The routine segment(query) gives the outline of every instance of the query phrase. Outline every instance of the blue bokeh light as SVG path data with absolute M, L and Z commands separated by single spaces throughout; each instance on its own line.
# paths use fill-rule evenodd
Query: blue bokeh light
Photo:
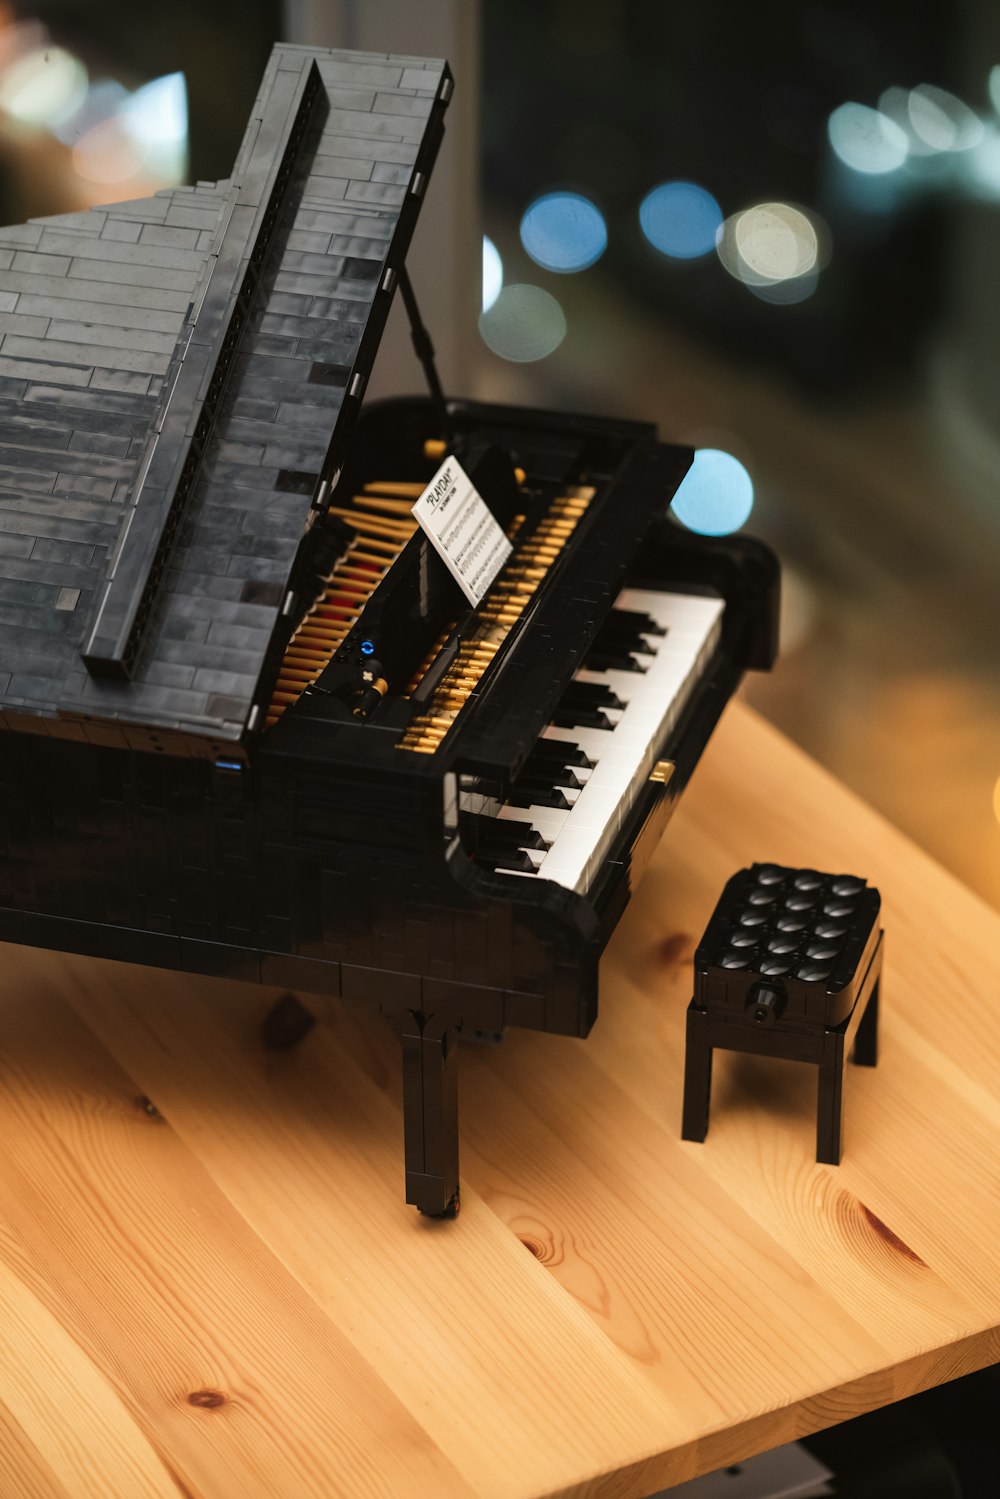
M 744 465 L 730 453 L 716 449 L 699 449 L 670 506 L 676 518 L 688 529 L 703 535 L 726 535 L 738 529 L 747 521 L 753 506 L 753 483 Z
M 699 258 L 714 251 L 723 216 L 719 204 L 710 192 L 693 182 L 678 180 L 664 183 L 651 190 L 643 200 L 639 211 L 640 225 L 648 241 L 659 251 L 670 258 L 688 260 Z
M 579 194 L 561 191 L 548 193 L 535 200 L 524 213 L 520 226 L 520 237 L 525 250 L 532 260 L 547 270 L 565 274 L 581 271 L 594 264 L 603 253 L 607 245 L 607 229 L 603 215 L 593 202 Z

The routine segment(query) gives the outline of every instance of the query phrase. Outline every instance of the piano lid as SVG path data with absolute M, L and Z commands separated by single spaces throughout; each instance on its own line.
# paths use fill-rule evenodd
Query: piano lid
M 246 729 L 257 682 L 305 532 L 341 465 L 441 135 L 452 81 L 444 61 L 279 45 L 272 53 L 231 179 L 0 230 L 0 716 L 7 727 L 148 746 L 150 730 L 234 744 Z

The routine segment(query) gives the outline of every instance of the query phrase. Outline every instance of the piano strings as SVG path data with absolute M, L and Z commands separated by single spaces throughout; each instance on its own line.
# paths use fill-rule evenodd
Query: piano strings
M 410 509 L 424 487 L 420 482 L 379 481 L 366 484 L 349 506 L 330 506 L 330 513 L 348 522 L 357 534 L 326 580 L 323 592 L 294 631 L 280 666 L 265 724 L 269 728 L 320 677 L 416 528 Z M 396 747 L 424 754 L 436 751 L 479 684 L 503 642 L 565 546 L 595 493 L 593 487 L 577 486 L 553 500 L 541 521 L 515 550 L 477 611 L 474 632 L 462 643 L 425 709 L 413 719 Z M 410 695 L 450 638 L 453 626 L 439 640 L 408 686 Z M 519 514 L 510 529 L 514 540 L 525 519 Z
M 326 580 L 323 592 L 294 631 L 282 660 L 265 723 L 270 728 L 327 667 L 380 582 L 417 528 L 410 514 L 412 504 L 424 487 L 418 483 L 383 482 L 365 485 L 363 494 L 353 497 L 352 507 L 331 507 L 331 513 L 347 520 L 357 534 Z
M 556 498 L 539 524 L 514 551 L 477 611 L 473 632 L 460 646 L 437 686 L 426 708 L 416 715 L 397 744 L 397 748 L 430 755 L 439 748 L 471 696 L 476 692 L 484 675 L 507 635 L 517 622 L 590 504 L 596 491 L 590 486 L 579 486 Z M 445 635 L 410 686 L 412 691 L 447 640 Z

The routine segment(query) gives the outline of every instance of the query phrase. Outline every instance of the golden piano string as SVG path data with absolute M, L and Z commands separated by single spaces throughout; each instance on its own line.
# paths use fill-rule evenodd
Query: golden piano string
M 382 481 L 366 484 L 349 507 L 331 507 L 330 513 L 347 520 L 357 534 L 325 581 L 323 592 L 296 628 L 285 651 L 266 718 L 268 728 L 319 678 L 417 527 L 410 510 L 425 486 L 416 482 Z M 509 631 L 513 628 L 590 503 L 595 490 L 576 486 L 554 500 L 531 536 L 518 546 L 515 539 L 525 519 L 516 515 L 509 533 L 516 547 L 478 610 L 473 633 L 462 643 L 427 705 L 410 724 L 396 747 L 420 753 L 433 753 L 440 745 L 478 685 Z M 452 624 L 428 654 L 409 685 L 407 696 L 411 695 L 450 638 Z
M 290 639 L 279 670 L 265 725 L 271 728 L 281 716 L 324 671 L 368 601 L 417 527 L 409 511 L 424 485 L 390 482 L 365 485 L 362 495 L 355 496 L 351 507 L 331 507 L 331 513 L 348 520 L 357 535 L 326 579 L 322 594 L 303 618 Z
M 473 632 L 462 642 L 424 709 L 412 720 L 397 745 L 397 749 L 432 755 L 442 745 L 509 633 L 516 624 L 589 505 L 596 491 L 591 487 L 572 487 L 552 502 L 544 518 L 522 544 L 517 545 L 476 613 Z M 411 693 L 448 638 L 447 633 L 427 658 L 410 687 Z

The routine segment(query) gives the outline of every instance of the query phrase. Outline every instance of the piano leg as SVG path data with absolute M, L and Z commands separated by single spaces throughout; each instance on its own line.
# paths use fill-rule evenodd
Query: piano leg
M 459 1209 L 457 1071 L 461 1022 L 455 1018 L 409 1012 L 390 1018 L 401 1039 L 403 1055 L 404 1136 L 407 1203 L 416 1205 L 422 1214 L 437 1217 L 456 1217 Z
M 682 1139 L 703 1143 L 707 1133 L 709 1122 L 712 1058 L 713 1049 L 710 1041 L 709 1016 L 692 1002 L 687 1013 L 687 1020 L 682 1131 Z

